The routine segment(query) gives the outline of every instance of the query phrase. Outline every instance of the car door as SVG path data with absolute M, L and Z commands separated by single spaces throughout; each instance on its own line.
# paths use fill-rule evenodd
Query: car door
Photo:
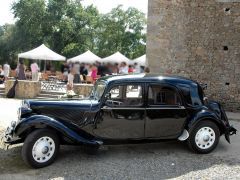
M 144 128 L 145 110 L 143 100 L 143 90 L 144 86 L 141 84 L 127 83 L 129 84 L 122 84 L 116 85 L 110 88 L 107 93 L 107 97 L 105 101 L 102 106 L 101 111 L 96 123 L 95 129 L 93 129 L 94 135 L 98 137 L 110 139 L 133 139 L 144 138 Z
M 175 87 L 168 84 L 149 84 L 147 87 L 148 94 L 146 103 L 146 121 L 145 136 L 148 138 L 174 138 L 178 137 L 181 133 L 183 129 L 187 116 L 187 112 L 184 106 L 183 106 L 181 97 L 178 91 Z

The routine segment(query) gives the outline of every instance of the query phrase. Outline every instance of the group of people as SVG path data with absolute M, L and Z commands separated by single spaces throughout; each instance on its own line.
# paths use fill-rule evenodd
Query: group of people
M 9 77 L 11 70 L 11 69 L 10 65 L 6 62 L 3 66 L 1 64 L 0 67 L 0 84 L 3 84 Z M 20 60 L 18 65 L 16 69 L 16 76 L 18 79 L 19 80 L 26 80 L 26 66 L 25 66 L 23 61 L 21 60 Z M 39 72 L 40 70 L 35 60 L 30 66 L 32 76 L 32 80 L 34 81 L 38 81 L 39 79 Z
M 7 80 L 10 74 L 10 69 L 11 71 L 10 66 L 7 62 L 3 65 L 4 66 L 0 65 L 0 84 L 2 84 L 6 81 L 4 80 Z
M 127 65 L 127 63 L 125 62 L 121 62 L 120 64 L 116 63 L 115 64 L 107 63 L 103 63 L 96 61 L 98 62 L 92 63 L 94 64 L 80 63 L 79 62 L 73 63 L 69 63 L 65 62 L 65 63 L 61 65 L 61 71 L 63 76 L 63 80 L 67 82 L 67 85 L 68 89 L 72 89 L 74 83 L 81 83 L 82 81 L 86 81 L 86 77 L 90 77 L 93 83 L 100 77 L 102 77 L 108 75 L 126 74 L 141 73 L 146 72 L 144 73 L 149 73 L 149 68 L 141 66 L 136 63 L 132 65 Z M 8 78 L 10 74 L 11 69 L 9 64 L 7 62 L 3 65 L 4 66 L 0 65 L 0 84 L 4 83 Z M 21 59 L 16 69 L 16 77 L 20 80 L 26 80 L 26 66 L 25 66 L 23 61 Z M 30 66 L 32 79 L 34 81 L 38 81 L 39 79 L 39 75 L 40 69 L 36 61 L 33 61 Z
M 20 80 L 24 80 L 28 79 L 26 77 L 26 66 L 25 66 L 23 61 L 21 60 L 20 60 L 18 65 L 16 69 L 17 77 Z M 33 81 L 38 81 L 39 79 L 39 72 L 40 70 L 38 64 L 37 65 L 36 61 L 33 61 L 30 66 L 31 70 L 32 78 Z
M 61 70 L 64 76 L 64 78 L 68 83 L 67 82 L 68 88 L 69 90 L 73 88 L 73 84 L 76 83 L 81 83 L 81 80 L 85 81 L 87 76 L 92 78 L 92 82 L 94 82 L 100 77 L 102 77 L 108 75 L 126 74 L 141 73 L 145 72 L 148 73 L 149 69 L 142 66 L 139 66 L 136 62 L 132 65 L 127 65 L 127 63 L 123 61 L 120 65 L 117 63 L 114 64 L 108 63 L 107 64 L 98 62 L 91 64 L 81 63 L 77 62 L 75 63 L 71 63 L 67 64 L 67 63 L 62 64 Z

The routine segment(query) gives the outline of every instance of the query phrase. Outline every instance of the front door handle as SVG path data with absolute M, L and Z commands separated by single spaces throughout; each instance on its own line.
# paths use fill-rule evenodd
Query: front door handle
M 104 110 L 108 110 L 109 111 L 113 109 L 107 106 L 104 106 L 100 109 Z

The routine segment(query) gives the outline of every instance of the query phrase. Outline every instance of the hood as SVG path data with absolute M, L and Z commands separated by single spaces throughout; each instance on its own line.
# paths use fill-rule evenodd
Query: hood
M 32 111 L 32 113 L 40 115 L 48 116 L 58 120 L 66 121 L 71 122 L 78 124 L 85 120 L 83 118 L 87 117 L 89 113 L 91 113 L 92 104 L 93 104 L 97 103 L 89 99 L 69 99 L 67 100 L 26 100 L 25 102 Z
M 76 99 L 58 100 L 59 99 L 54 100 L 50 100 L 46 99 L 47 100 L 26 100 L 26 101 L 29 105 L 32 110 L 46 108 L 55 109 L 53 108 L 68 109 L 75 108 L 79 109 L 79 108 L 87 110 L 91 109 L 92 103 L 90 99 Z

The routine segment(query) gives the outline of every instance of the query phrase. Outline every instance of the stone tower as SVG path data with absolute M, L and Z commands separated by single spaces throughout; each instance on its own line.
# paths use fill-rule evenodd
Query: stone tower
M 224 103 L 229 110 L 240 110 L 240 0 L 149 0 L 148 20 L 147 55 L 148 65 L 151 71 L 164 74 L 171 74 L 185 76 L 208 85 L 206 92 L 209 97 Z

